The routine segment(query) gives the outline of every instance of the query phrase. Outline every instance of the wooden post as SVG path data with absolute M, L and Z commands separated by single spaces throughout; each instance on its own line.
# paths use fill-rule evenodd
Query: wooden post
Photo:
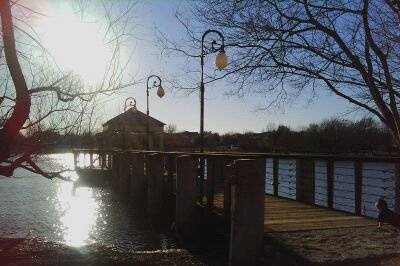
M 229 257 L 229 266 L 256 265 L 256 259 L 263 247 L 264 231 L 264 209 L 265 187 L 265 160 L 240 159 L 235 161 L 234 166 L 235 172 L 231 189 L 232 190 L 230 242 Z
M 315 183 L 314 164 L 314 160 L 306 159 L 297 159 L 296 162 L 296 200 L 310 204 L 314 204 L 315 194 Z
M 130 182 L 130 157 L 128 152 L 122 152 L 120 153 L 119 172 L 119 192 L 123 195 L 125 196 L 129 194 Z
M 156 217 L 161 215 L 163 200 L 163 167 L 162 155 L 157 153 L 147 156 L 146 171 L 147 180 L 148 184 L 147 197 L 147 201 L 148 211 L 151 217 Z
M 329 208 L 333 208 L 334 184 L 334 161 L 332 160 L 328 160 L 326 161 L 327 173 L 327 187 L 326 185 L 327 191 L 327 207 Z
M 167 169 L 167 192 L 172 194 L 172 192 L 173 194 L 175 189 L 174 184 L 174 177 L 176 173 L 176 156 L 174 155 L 168 155 L 166 159 Z
M 274 156 L 273 161 L 273 192 L 274 196 L 278 196 L 279 192 L 279 158 L 275 158 Z
M 362 162 L 361 160 L 358 160 L 354 161 L 354 182 L 355 202 L 355 214 L 357 215 L 361 215 L 362 213 Z
M 216 164 L 217 158 L 213 158 L 209 157 L 208 159 L 207 157 L 207 171 L 206 190 L 206 197 L 207 201 L 206 205 L 210 210 L 213 206 L 214 202 L 215 182 L 217 169 L 216 170 L 217 165 Z
M 86 168 L 86 154 L 87 153 L 83 152 L 83 167 L 81 168 Z
M 135 204 L 138 204 L 143 203 L 146 198 L 147 192 L 147 183 L 146 178 L 144 172 L 144 155 L 140 153 L 135 153 L 133 154 L 132 155 L 132 162 L 131 183 L 130 181 L 131 189 L 131 194 Z
M 232 164 L 228 164 L 230 165 L 224 165 L 223 171 L 224 179 L 224 205 L 223 203 L 224 209 L 224 216 L 228 224 L 229 224 L 230 220 L 231 208 L 231 182 L 234 174 L 234 170 Z
M 75 152 L 73 153 L 74 159 L 74 167 L 75 169 L 78 168 L 78 157 L 79 153 Z
M 400 214 L 400 164 L 399 162 L 395 162 L 395 173 L 394 171 L 395 177 L 394 175 L 395 181 L 394 183 L 395 187 L 395 212 L 399 214 Z
M 93 166 L 93 152 L 91 151 L 90 150 L 89 157 L 90 163 L 89 161 L 90 168 L 93 168 L 94 164 Z
M 119 177 L 119 153 L 117 152 L 113 152 L 111 156 L 112 164 L 112 186 L 115 188 L 117 186 Z
M 105 155 L 106 163 L 106 167 L 107 169 L 111 169 L 111 158 L 110 153 L 106 153 Z
M 177 230 L 181 233 L 185 235 L 190 235 L 192 232 L 194 220 L 194 216 L 197 200 L 197 186 L 196 188 L 198 169 L 198 164 L 197 159 L 186 155 L 177 157 L 177 180 L 176 203 L 175 222 Z
M 103 170 L 105 169 L 107 164 L 106 159 L 106 155 L 103 151 L 103 154 L 102 152 L 100 156 L 101 160 L 101 169 Z

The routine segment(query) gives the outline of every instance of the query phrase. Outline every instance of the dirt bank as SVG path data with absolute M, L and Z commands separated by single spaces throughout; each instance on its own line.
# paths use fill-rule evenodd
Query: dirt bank
M 182 249 L 135 252 L 123 252 L 115 250 L 113 247 L 106 247 L 98 245 L 92 245 L 81 248 L 72 248 L 61 244 L 33 239 L 18 239 L 4 238 L 0 240 L 0 265 L 4 266 L 37 265 L 55 265 L 59 266 L 86 265 L 95 266 L 118 265 L 158 266 L 165 265 L 187 265 L 200 266 L 207 265 L 194 257 L 189 251 Z

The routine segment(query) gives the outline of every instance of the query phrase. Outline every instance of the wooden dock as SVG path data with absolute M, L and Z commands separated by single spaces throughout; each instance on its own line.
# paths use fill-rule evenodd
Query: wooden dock
M 372 185 L 367 182 L 371 177 L 363 172 L 372 170 L 360 163 L 362 158 L 354 158 L 354 167 L 345 169 L 354 170 L 354 176 L 347 173 L 340 177 L 348 177 L 343 181 L 337 178 L 338 173 L 334 171 L 334 160 L 345 160 L 349 158 L 324 157 L 325 162 L 324 166 L 315 166 L 316 161 L 322 158 L 306 157 L 295 157 L 295 162 L 280 166 L 278 155 L 270 155 L 272 162 L 263 155 L 176 153 L 126 150 L 114 151 L 91 151 L 81 150 L 75 152 L 75 166 L 79 153 L 89 153 L 89 169 L 101 169 L 110 173 L 111 185 L 116 191 L 144 204 L 150 215 L 156 220 L 165 220 L 166 216 L 172 218 L 176 232 L 185 238 L 197 231 L 195 226 L 199 226 L 206 230 L 222 232 L 229 240 L 229 266 L 252 265 L 260 258 L 269 257 L 259 265 L 267 265 L 275 259 L 270 256 L 279 253 L 278 262 L 283 258 L 294 258 L 296 262 L 284 265 L 378 265 L 385 256 L 400 256 L 400 233 L 389 225 L 377 230 L 377 220 L 362 216 L 362 200 L 371 193 L 363 188 Z M 335 203 L 338 199 L 333 187 L 342 183 L 354 185 L 354 214 L 335 210 Z M 400 164 L 393 158 L 396 163 L 390 173 L 394 184 L 393 188 L 379 184 L 381 189 L 393 189 L 394 208 L 400 210 Z M 315 174 L 317 170 L 326 173 L 323 179 L 326 184 L 324 193 L 320 192 L 325 198 L 328 208 L 315 206 L 318 183 Z M 289 186 L 296 200 L 279 197 L 279 185 Z M 207 162 L 206 172 L 202 172 L 200 161 L 206 158 Z M 270 191 L 274 195 L 265 195 L 266 187 Z M 166 208 L 166 203 L 171 203 L 175 208 Z M 95 157 L 99 158 L 97 167 L 93 161 Z M 294 180 L 280 179 L 280 175 Z M 368 260 L 368 264 L 354 264 Z M 290 176 L 284 170 L 293 172 Z M 389 177 L 377 177 L 385 180 Z M 261 255 L 261 246 L 264 251 Z M 170 213 L 164 213 L 168 209 Z
M 303 203 L 293 200 L 266 195 L 265 197 L 264 210 L 264 233 L 275 232 L 286 232 L 305 231 L 327 229 L 347 228 L 369 226 L 376 226 L 377 224 L 376 220 L 368 217 L 356 216 L 352 214 L 340 211 L 325 208 Z M 215 197 L 214 204 L 217 213 L 222 213 L 223 205 L 223 193 L 218 193 Z
M 400 232 L 388 224 L 381 229 L 377 229 L 377 219 L 359 216 L 349 213 L 303 203 L 289 199 L 266 195 L 264 201 L 264 249 L 269 251 L 264 255 L 266 261 L 275 265 L 281 265 L 280 256 L 285 257 L 285 265 L 399 265 L 400 260 L 397 259 L 400 254 Z M 218 215 L 223 215 L 224 198 L 223 193 L 216 193 L 214 200 L 214 212 Z M 396 258 L 396 264 L 384 263 L 389 258 Z M 271 256 L 275 253 L 279 253 L 278 258 Z

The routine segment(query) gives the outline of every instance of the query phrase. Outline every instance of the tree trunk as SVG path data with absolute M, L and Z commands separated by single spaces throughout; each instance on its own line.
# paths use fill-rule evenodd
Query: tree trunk
M 0 0 L 0 10 L 2 33 L 5 57 L 10 74 L 12 78 L 16 93 L 15 105 L 14 105 L 12 114 L 6 121 L 2 129 L 0 129 L 0 163 L 9 157 L 9 148 L 18 135 L 20 130 L 25 122 L 29 117 L 31 103 L 31 99 L 29 93 L 24 76 L 21 69 L 18 59 L 15 43 L 11 10 L 9 0 Z

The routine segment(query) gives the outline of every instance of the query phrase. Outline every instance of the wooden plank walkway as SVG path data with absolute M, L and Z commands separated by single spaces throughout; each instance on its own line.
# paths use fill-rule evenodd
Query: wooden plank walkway
M 328 209 L 303 203 L 292 200 L 266 195 L 265 197 L 264 212 L 264 232 L 268 233 L 283 232 L 308 231 L 313 230 L 347 228 L 369 226 L 377 226 L 377 221 L 371 218 L 357 216 L 347 213 Z M 214 203 L 217 213 L 222 213 L 223 209 L 223 193 L 219 193 L 215 195 Z

